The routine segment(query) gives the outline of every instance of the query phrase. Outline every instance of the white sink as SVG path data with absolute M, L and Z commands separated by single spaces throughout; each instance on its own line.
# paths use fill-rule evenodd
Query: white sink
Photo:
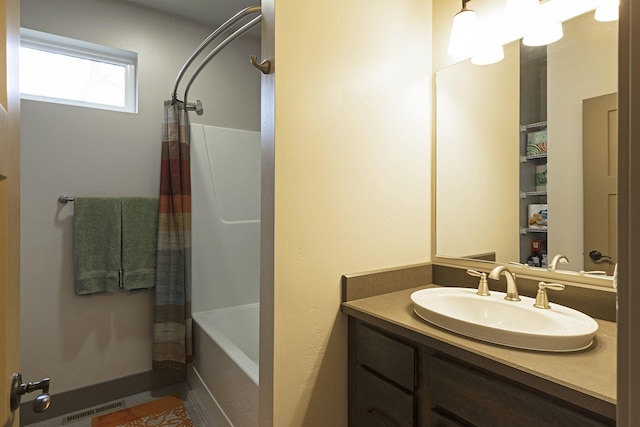
M 504 301 L 505 293 L 492 291 L 490 296 L 478 296 L 475 289 L 446 287 L 423 289 L 411 294 L 415 313 L 423 319 L 444 329 L 487 342 L 523 349 L 542 351 L 565 352 L 581 350 L 590 347 L 598 327 L 596 321 L 583 313 L 561 305 L 550 303 L 550 309 L 542 309 L 533 307 L 535 299 L 522 296 L 520 302 Z

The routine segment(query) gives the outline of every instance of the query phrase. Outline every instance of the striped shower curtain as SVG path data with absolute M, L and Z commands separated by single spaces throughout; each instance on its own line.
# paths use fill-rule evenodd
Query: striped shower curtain
M 191 199 L 189 126 L 187 111 L 181 107 L 179 101 L 165 101 L 162 134 L 161 180 L 160 185 L 154 315 L 153 336 L 153 368 L 185 370 L 192 357 L 191 290 L 190 268 L 191 246 Z

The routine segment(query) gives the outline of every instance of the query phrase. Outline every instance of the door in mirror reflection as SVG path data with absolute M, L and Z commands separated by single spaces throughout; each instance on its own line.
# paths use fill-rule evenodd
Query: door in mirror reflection
M 584 174 L 584 268 L 588 271 L 605 271 L 607 275 L 612 275 L 617 258 L 617 156 L 618 134 L 617 93 L 606 95 L 588 99 L 583 102 L 583 156 L 584 170 L 589 172 Z

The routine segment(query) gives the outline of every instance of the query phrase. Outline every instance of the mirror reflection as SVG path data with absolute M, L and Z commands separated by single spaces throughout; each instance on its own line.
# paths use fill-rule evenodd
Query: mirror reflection
M 565 255 L 557 264 L 557 270 L 583 271 L 611 275 L 616 261 L 617 149 L 617 22 L 599 22 L 593 19 L 593 13 L 586 13 L 564 23 L 564 38 L 545 47 L 528 48 L 517 41 L 505 46 L 505 60 L 492 65 L 476 66 L 465 60 L 436 73 L 436 255 L 447 257 L 483 259 L 506 263 L 515 262 L 548 269 L 555 255 Z

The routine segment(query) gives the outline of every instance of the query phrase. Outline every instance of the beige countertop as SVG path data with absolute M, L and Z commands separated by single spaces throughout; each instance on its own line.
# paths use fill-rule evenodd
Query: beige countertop
M 603 414 L 611 418 L 615 418 L 616 388 L 616 323 L 597 319 L 599 327 L 592 346 L 585 350 L 567 353 L 540 352 L 515 349 L 464 337 L 432 325 L 421 319 L 414 313 L 410 296 L 416 290 L 438 285 L 430 285 L 350 301 L 342 303 L 342 311 L 346 314 L 377 325 L 428 345 L 437 347 L 441 344 L 457 353 L 452 355 L 495 369 L 501 365 L 508 369 L 507 375 L 511 376 L 527 385 Z

